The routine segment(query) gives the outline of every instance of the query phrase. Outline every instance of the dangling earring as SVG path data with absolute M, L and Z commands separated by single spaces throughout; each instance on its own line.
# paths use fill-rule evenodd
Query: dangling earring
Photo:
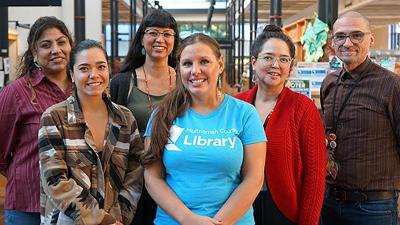
M 37 62 L 36 58 L 34 58 L 33 63 L 37 69 L 38 68 L 40 70 L 42 70 L 41 67 Z
M 223 98 L 222 85 L 222 76 L 224 75 L 220 74 L 218 77 L 217 86 L 217 100 L 220 102 L 222 102 Z
M 144 57 L 146 55 L 146 51 L 144 47 L 141 49 L 141 53 Z

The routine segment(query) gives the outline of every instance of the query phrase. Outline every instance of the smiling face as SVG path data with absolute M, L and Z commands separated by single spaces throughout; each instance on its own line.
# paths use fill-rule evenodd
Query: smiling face
M 179 61 L 179 65 L 182 82 L 184 86 L 189 92 L 191 96 L 195 99 L 216 99 L 217 88 L 217 84 L 218 76 L 222 73 L 224 68 L 224 64 L 222 56 L 218 57 L 211 47 L 206 44 L 201 42 L 197 42 L 197 43 L 186 46 L 182 51 Z
M 174 47 L 175 33 L 173 29 L 169 28 L 147 27 L 144 32 L 142 39 L 142 44 L 146 51 L 146 57 L 151 57 L 161 59 L 169 58 L 167 57 L 172 53 Z
M 55 28 L 48 28 L 43 32 L 32 50 L 32 53 L 36 61 L 40 66 L 43 71 L 46 75 L 51 75 L 66 72 L 66 68 L 70 54 L 71 50 L 71 45 L 67 36 L 62 33 L 59 29 Z
M 277 38 L 270 38 L 264 43 L 260 52 L 256 58 L 252 56 L 252 65 L 255 71 L 257 77 L 259 81 L 259 85 L 266 87 L 275 88 L 284 88 L 285 82 L 289 76 L 291 68 L 291 61 L 289 47 L 284 41 Z M 290 61 L 288 64 L 288 60 Z
M 78 52 L 75 57 L 75 61 L 72 73 L 73 79 L 75 83 L 79 98 L 93 96 L 101 96 L 108 86 L 109 80 L 109 70 L 107 60 L 103 50 L 96 47 L 88 49 Z
M 335 50 L 336 55 L 341 59 L 344 64 L 345 68 L 349 71 L 351 71 L 360 65 L 366 58 L 368 54 L 370 46 L 374 44 L 374 38 L 369 29 L 367 22 L 361 17 L 344 17 L 337 20 L 334 25 L 333 28 L 334 35 L 348 35 L 354 33 L 360 32 L 365 34 L 362 39 L 359 43 L 353 43 L 347 36 L 344 43 L 335 43 L 335 41 L 332 41 L 332 45 Z

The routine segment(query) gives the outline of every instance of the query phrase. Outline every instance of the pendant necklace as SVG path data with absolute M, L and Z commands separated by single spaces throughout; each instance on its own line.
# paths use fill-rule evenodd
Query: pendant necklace
M 154 107 L 151 101 L 149 87 L 148 82 L 147 75 L 144 68 L 144 64 L 142 67 L 142 68 L 144 75 L 145 81 L 145 85 L 147 98 L 149 105 L 149 106 L 152 112 L 154 109 Z M 172 78 L 170 69 L 168 66 L 169 83 L 169 91 L 173 90 L 172 89 Z

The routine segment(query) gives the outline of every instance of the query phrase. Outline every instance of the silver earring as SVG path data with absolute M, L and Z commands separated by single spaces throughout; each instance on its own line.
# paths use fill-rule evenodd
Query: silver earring
M 37 69 L 38 68 L 40 70 L 42 70 L 41 67 L 37 62 L 36 58 L 34 58 L 33 63 Z
M 221 89 L 222 87 L 222 75 L 219 75 L 218 78 L 217 85 L 218 89 Z

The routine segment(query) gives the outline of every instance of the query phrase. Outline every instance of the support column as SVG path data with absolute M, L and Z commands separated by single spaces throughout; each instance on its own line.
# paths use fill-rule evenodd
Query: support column
M 75 14 L 74 18 L 75 38 L 75 42 L 78 43 L 83 40 L 84 40 L 86 35 L 85 34 L 85 0 L 75 0 L 74 3 L 74 10 Z
M 110 15 L 111 37 L 111 53 L 110 60 L 112 69 L 114 66 L 114 58 L 118 56 L 118 0 L 111 0 L 110 5 L 111 3 L 110 10 L 111 10 Z
M 130 0 L 130 19 L 131 31 L 130 36 L 131 42 L 134 38 L 136 33 L 137 20 L 136 15 L 136 4 L 137 6 L 136 0 Z
M 332 29 L 334 23 L 337 19 L 338 15 L 338 0 L 318 0 L 318 15 L 319 19 L 328 24 L 329 28 Z
M 271 0 L 270 3 L 270 15 L 269 20 L 270 18 L 270 24 L 272 24 L 276 25 L 280 27 L 282 27 L 282 1 L 280 0 Z

